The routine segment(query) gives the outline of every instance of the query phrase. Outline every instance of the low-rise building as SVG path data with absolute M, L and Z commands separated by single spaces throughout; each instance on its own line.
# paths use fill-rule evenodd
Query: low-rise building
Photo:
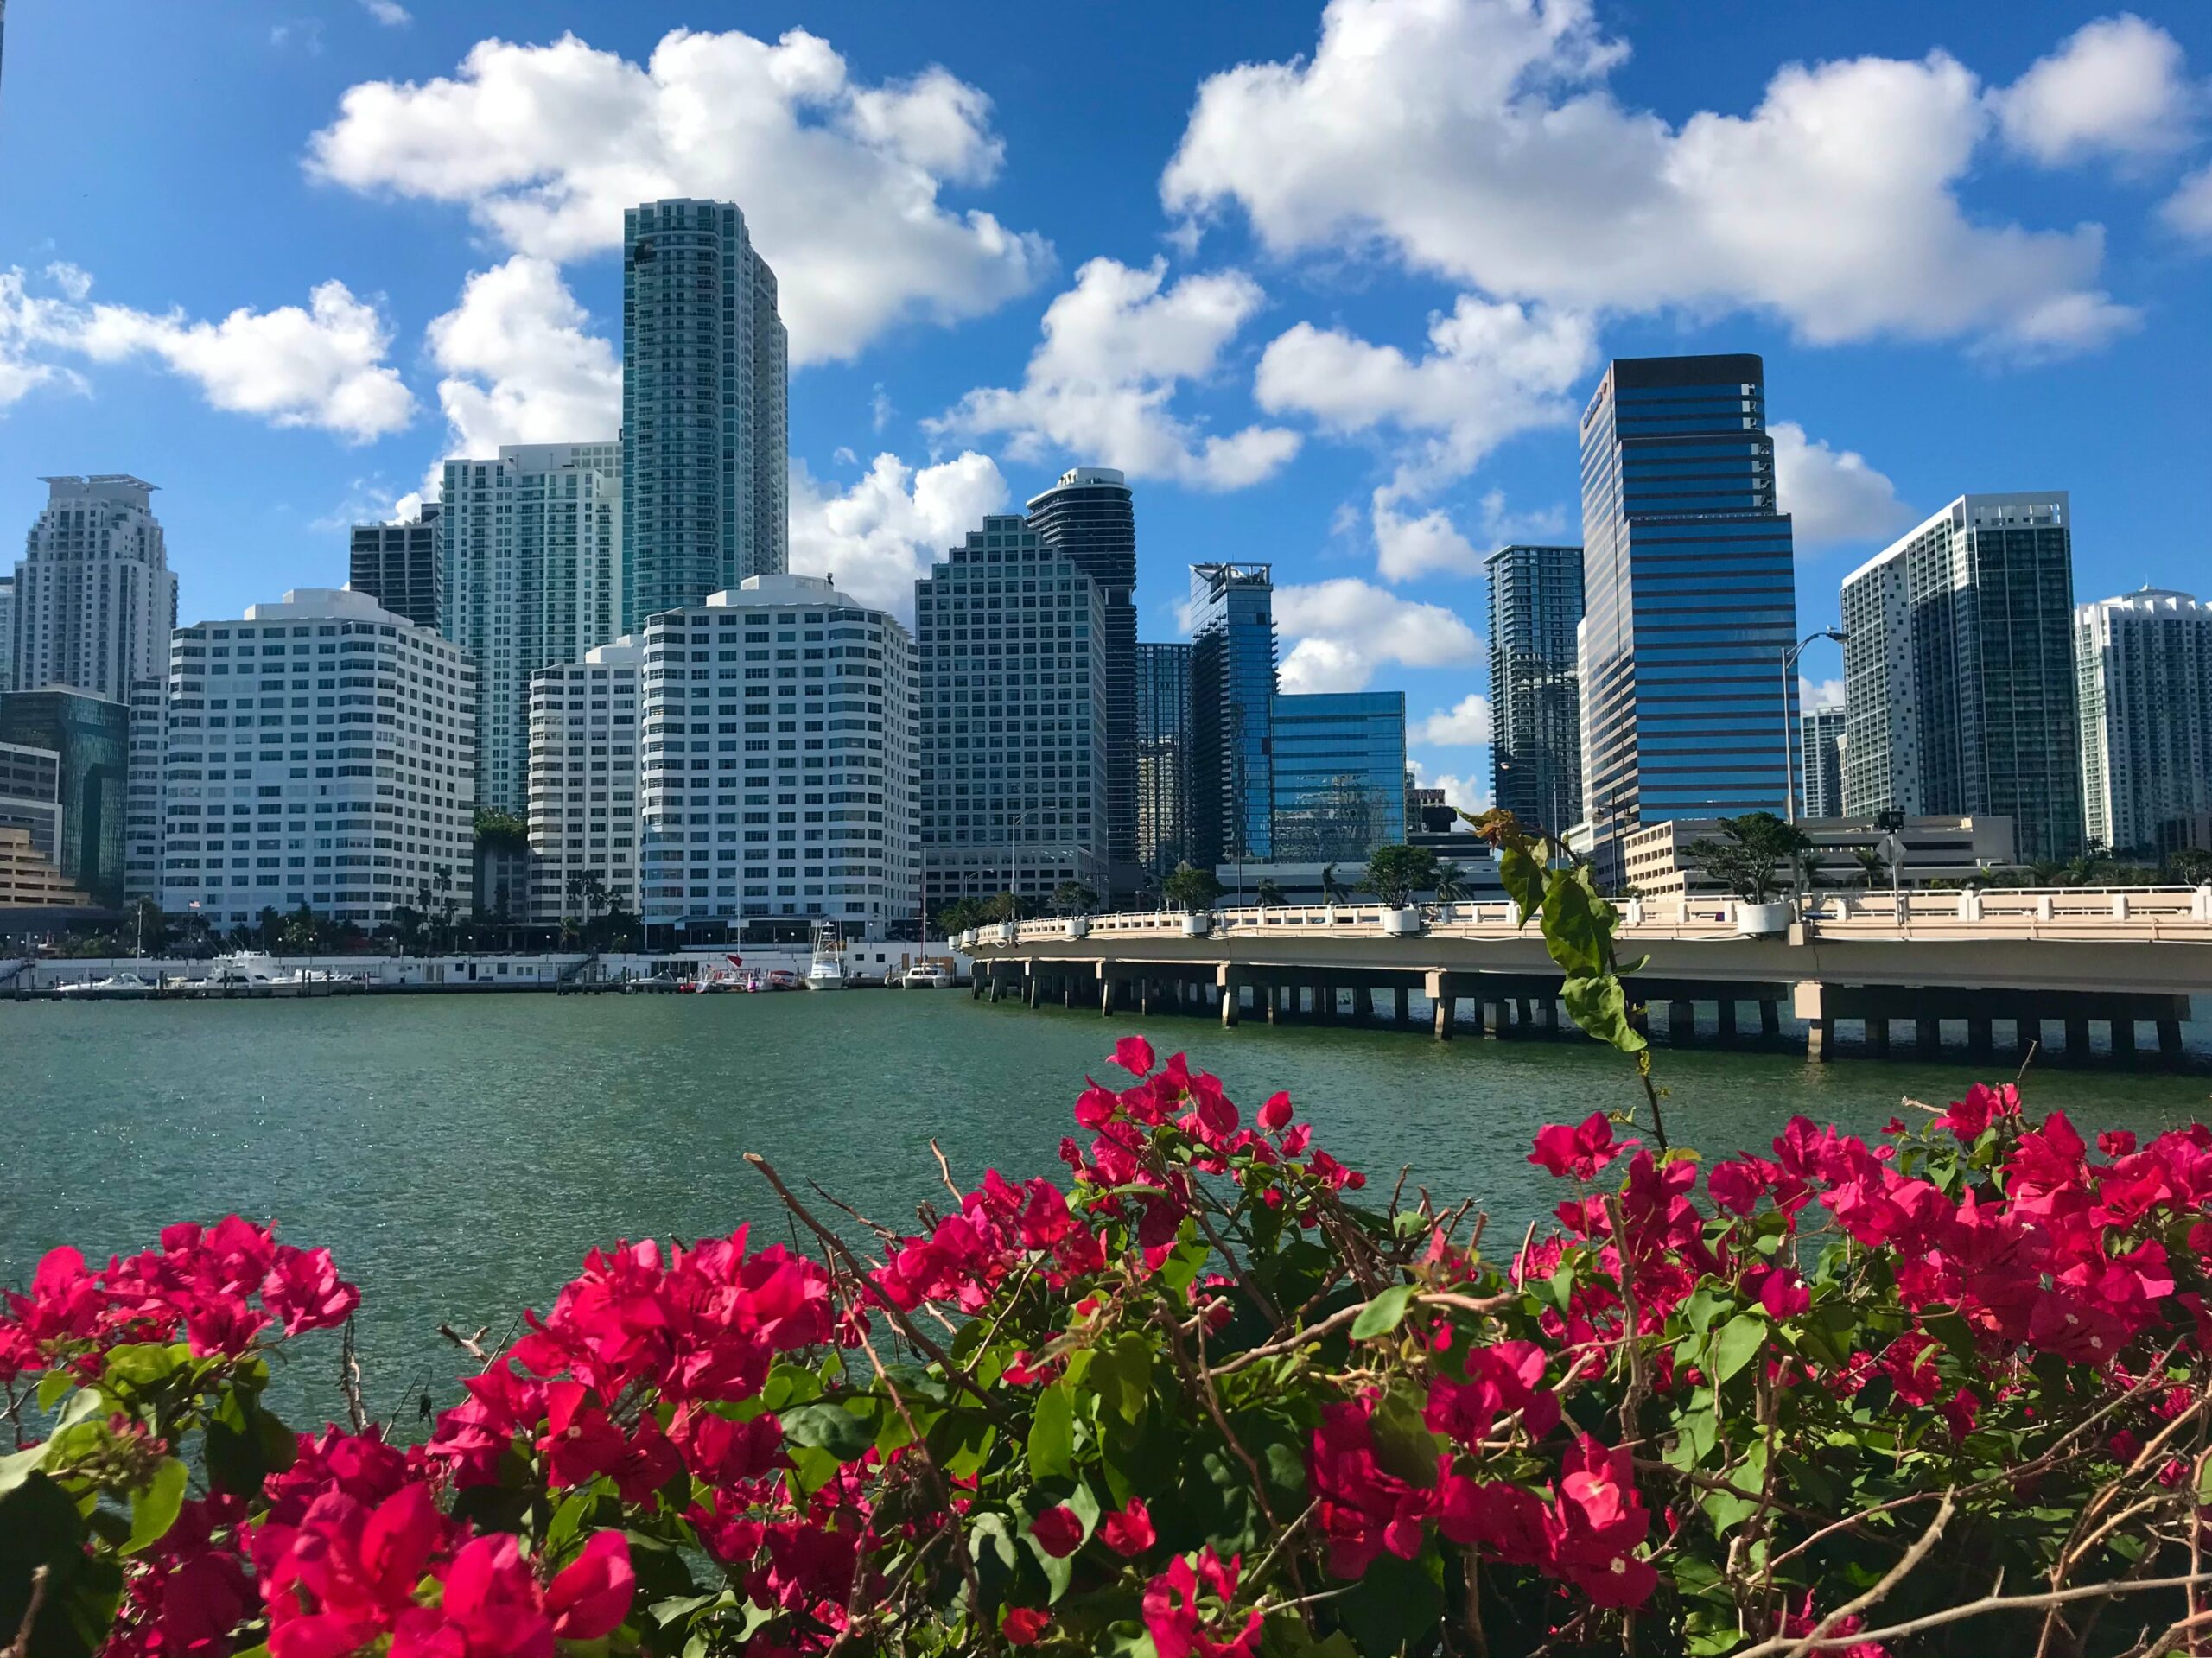
M 594 876 L 601 908 L 613 905 L 636 915 L 640 910 L 639 840 L 642 821 L 639 802 L 640 684 L 646 648 L 636 636 L 626 636 L 587 652 L 581 661 L 546 666 L 531 675 L 530 700 L 529 856 L 528 914 L 533 923 L 553 925 L 569 914 L 582 918 L 581 901 Z
M 1797 828 L 1811 840 L 1818 885 L 1821 888 L 1889 890 L 1893 861 L 1898 887 L 1915 888 L 1991 877 L 2010 881 L 2017 873 L 2013 824 L 2005 816 L 1906 816 L 1892 838 L 1874 816 L 1798 820 Z M 1725 884 L 1707 875 L 1688 853 L 1697 840 L 1726 838 L 1719 818 L 1683 818 L 1641 826 L 1624 842 L 1629 892 L 1644 899 L 1725 896 Z
M 50 861 L 35 847 L 30 831 L 21 828 L 0 826 L 0 912 L 80 909 L 92 907 L 92 898 L 70 883 Z
M 0 695 L 0 743 L 49 752 L 57 758 L 54 797 L 60 808 L 58 855 L 52 860 L 67 880 L 104 907 L 118 908 L 124 900 L 129 709 L 120 702 L 59 684 Z
M 208 622 L 176 630 L 172 646 L 164 781 L 162 909 L 173 914 L 194 911 L 216 929 L 253 924 L 263 910 L 301 907 L 371 930 L 391 922 L 396 907 L 470 912 L 477 691 L 474 666 L 454 643 L 347 589 L 295 589 L 277 603 L 250 607 L 240 622 Z

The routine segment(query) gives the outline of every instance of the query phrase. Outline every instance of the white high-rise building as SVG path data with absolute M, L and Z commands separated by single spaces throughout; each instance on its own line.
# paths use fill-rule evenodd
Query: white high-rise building
M 622 589 L 621 462 L 618 442 L 504 445 L 494 460 L 450 460 L 444 464 L 442 506 L 436 526 L 442 584 L 442 629 L 474 657 L 481 677 L 480 804 L 519 816 L 527 809 L 530 676 L 549 664 L 573 661 L 618 635 Z
M 314 911 L 370 930 L 390 922 L 395 906 L 470 912 L 476 698 L 475 667 L 456 645 L 347 589 L 296 589 L 278 603 L 251 606 L 241 622 L 207 622 L 175 631 L 170 659 L 161 906 L 172 914 L 194 910 L 217 929 L 253 924 L 264 909 Z
M 530 782 L 528 821 L 532 874 L 528 913 L 533 924 L 556 924 L 565 915 L 582 915 L 569 883 L 596 875 L 607 899 L 634 915 L 639 912 L 639 807 L 640 683 L 645 655 L 643 642 L 627 636 L 586 652 L 582 661 L 545 666 L 531 676 L 530 716 Z
M 154 486 L 126 474 L 47 477 L 50 499 L 29 531 L 25 558 L 15 567 L 12 677 L 3 689 L 74 688 L 120 703 L 129 698 L 132 681 L 164 673 L 177 605 L 177 578 L 167 567 L 162 529 L 149 505 Z
M 1817 819 L 1840 817 L 1843 811 L 1842 758 L 1846 749 L 1846 706 L 1840 702 L 1804 708 L 1800 717 L 1799 778 L 1799 816 Z
M 2212 812 L 2212 607 L 2183 592 L 2145 588 L 2136 593 L 2081 605 L 2074 614 L 2081 727 L 2083 801 L 2088 841 L 2126 854 L 2157 859 L 2190 844 L 2190 820 Z
M 0 574 L 0 691 L 14 688 L 16 596 L 16 582 L 13 574 Z
M 754 577 L 695 607 L 655 615 L 646 627 L 643 689 L 643 913 L 648 931 L 729 935 L 798 930 L 814 921 L 836 921 L 849 937 L 871 937 L 916 913 L 912 643 L 906 629 L 887 613 L 865 607 L 821 578 L 777 573 Z
M 125 899 L 157 898 L 161 888 L 164 819 L 163 804 L 168 708 L 167 673 L 132 683 L 129 701 L 124 886 Z

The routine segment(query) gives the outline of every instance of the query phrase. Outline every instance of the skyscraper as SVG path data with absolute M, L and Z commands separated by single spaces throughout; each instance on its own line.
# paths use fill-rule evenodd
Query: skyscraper
M 59 804 L 60 856 L 55 861 L 63 876 L 104 906 L 121 905 L 124 889 L 130 712 L 124 703 L 63 686 L 0 694 L 0 745 L 50 752 L 57 757 L 55 802 Z
M 14 675 L 16 616 L 16 582 L 13 574 L 0 575 L 0 690 L 13 689 Z
M 397 523 L 361 523 L 352 526 L 348 586 L 375 599 L 381 607 L 421 626 L 442 628 L 442 577 L 435 530 L 442 505 L 425 502 L 415 520 Z
M 162 528 L 149 509 L 153 486 L 132 476 L 114 475 L 47 477 L 50 500 L 29 530 L 26 558 L 15 568 L 15 686 L 26 690 L 67 685 L 122 704 L 134 680 L 166 672 L 168 636 L 176 620 L 176 578 L 167 567 Z
M 614 638 L 625 562 L 621 528 L 619 445 L 603 442 L 503 446 L 495 460 L 449 460 L 444 466 L 442 513 L 435 524 L 442 575 L 442 632 L 469 651 L 480 672 L 478 804 L 520 816 L 527 809 L 530 676 L 550 664 L 574 661 Z
M 2070 507 L 2064 491 L 1960 496 L 1844 580 L 1841 593 L 1847 705 L 1844 812 L 1853 816 L 1896 809 L 1910 815 L 2004 816 L 2014 820 L 2017 852 L 2025 861 L 2066 859 L 2081 851 L 2083 839 L 2070 562 Z
M 1192 652 L 1190 861 L 1205 870 L 1237 859 L 1263 861 L 1271 856 L 1274 805 L 1272 716 L 1276 688 L 1276 641 L 1272 613 L 1272 573 L 1268 564 L 1213 563 L 1192 566 Z
M 1585 615 L 1578 680 L 1585 734 L 1584 803 L 1601 880 L 1621 880 L 1620 839 L 1636 823 L 1783 807 L 1797 694 L 1784 657 L 1796 640 L 1791 520 L 1777 511 L 1772 445 L 1767 431 L 1762 359 L 1745 354 L 1615 360 L 1581 420 Z
M 641 632 L 645 618 L 661 611 L 695 605 L 754 575 L 784 571 L 787 562 L 787 340 L 778 310 L 775 274 L 752 248 L 742 213 L 731 203 L 669 199 L 625 212 L 621 538 L 626 552 L 620 632 Z
M 1037 530 L 1020 515 L 989 515 L 916 585 L 921 851 L 931 917 L 959 898 L 986 899 L 1007 890 L 1032 901 L 1047 899 L 1060 881 L 1075 880 L 1104 894 L 1106 727 L 1103 596 L 1096 584 L 1069 559 L 1046 550 Z
M 126 899 L 157 899 L 162 882 L 167 737 L 169 712 L 167 673 L 134 682 L 128 706 L 124 889 Z
M 1407 835 L 1405 703 L 1402 691 L 1277 695 L 1271 714 L 1274 809 L 1271 857 L 1280 862 L 1362 862 L 1378 847 L 1403 843 Z
M 2133 594 L 2083 604 L 2075 613 L 2085 825 L 2089 842 L 2145 859 L 2164 856 L 2190 845 L 2190 820 L 2212 813 L 2212 607 L 2183 593 L 2145 588 Z
M 1800 723 L 1798 812 L 1802 817 L 1831 819 L 1843 815 L 1842 754 L 1845 746 L 1846 707 L 1839 702 L 1803 709 Z
M 1103 467 L 1076 467 L 1064 473 L 1055 486 L 1028 501 L 1028 516 L 1046 550 L 1066 558 L 1100 588 L 1105 609 L 1107 856 L 1111 865 L 1127 867 L 1137 864 L 1136 613 L 1132 597 L 1137 567 L 1132 493 L 1120 471 Z
M 1582 816 L 1582 785 L 1575 630 L 1583 615 L 1583 554 L 1580 547 L 1510 545 L 1488 557 L 1492 786 L 1495 805 L 1512 811 L 1522 823 L 1560 835 Z
M 1189 849 L 1192 645 L 1183 642 L 1140 643 L 1135 648 L 1135 726 L 1134 777 L 1135 797 L 1135 852 L 1137 860 L 1153 882 L 1162 880 L 1187 857 Z
M 643 914 L 650 938 L 808 936 L 816 922 L 836 922 L 847 937 L 875 937 L 914 914 L 911 644 L 903 626 L 816 577 L 779 573 L 756 576 L 696 606 L 655 615 L 645 630 L 641 698 Z M 736 661 L 707 681 L 696 664 Z
M 634 914 L 642 913 L 639 884 L 641 679 L 645 655 L 643 641 L 626 637 L 587 651 L 580 661 L 547 665 L 531 676 L 528 835 L 531 857 L 527 913 L 534 922 L 549 924 L 581 911 L 569 883 L 597 877 L 609 901 Z M 486 893 L 484 906 L 505 913 L 504 908 Z

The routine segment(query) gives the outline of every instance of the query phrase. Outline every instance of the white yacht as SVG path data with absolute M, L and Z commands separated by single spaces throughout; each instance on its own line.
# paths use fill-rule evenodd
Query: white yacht
M 302 988 L 298 976 L 284 975 L 276 957 L 262 951 L 243 950 L 216 956 L 207 976 L 195 986 L 200 994 L 210 995 L 265 995 L 287 996 L 298 994 Z
M 824 923 L 817 926 L 813 959 L 802 982 L 806 989 L 817 991 L 842 990 L 847 988 L 847 975 L 842 951 L 842 940 L 834 924 Z
M 954 981 L 950 969 L 942 962 L 923 960 L 909 967 L 900 980 L 901 987 L 907 989 L 938 989 L 952 988 Z

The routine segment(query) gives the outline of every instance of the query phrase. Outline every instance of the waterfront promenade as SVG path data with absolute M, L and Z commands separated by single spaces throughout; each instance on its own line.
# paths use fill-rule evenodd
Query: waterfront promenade
M 1818 894 L 1777 926 L 1728 899 L 1626 901 L 1618 941 L 1623 959 L 1649 958 L 1628 981 L 1632 1000 L 1662 1008 L 1671 1043 L 1781 1033 L 1783 1008 L 1804 1025 L 1809 1057 L 1832 1058 L 1839 1020 L 1860 1024 L 1867 1052 L 1887 1055 L 1898 1021 L 1912 1026 L 1914 1050 L 1924 1057 L 1941 1050 L 1946 1020 L 1961 1024 L 1968 1058 L 1991 1058 L 2002 1024 L 2016 1052 L 2057 1042 L 2070 1054 L 2086 1053 L 2099 1025 L 2113 1052 L 2134 1051 L 2139 1026 L 2150 1025 L 2161 1055 L 2179 1058 L 2192 996 L 2212 995 L 2212 887 Z M 1535 928 L 1521 929 L 1512 905 L 1490 902 L 1396 911 L 1366 904 L 1135 914 L 985 927 L 955 941 L 976 957 L 976 994 L 1115 1010 L 1204 1009 L 1230 1026 L 1248 1017 L 1422 1024 L 1441 1039 L 1469 1029 L 1488 1036 L 1556 1031 L 1560 975 Z M 1746 1003 L 1757 1024 L 1738 1026 Z

